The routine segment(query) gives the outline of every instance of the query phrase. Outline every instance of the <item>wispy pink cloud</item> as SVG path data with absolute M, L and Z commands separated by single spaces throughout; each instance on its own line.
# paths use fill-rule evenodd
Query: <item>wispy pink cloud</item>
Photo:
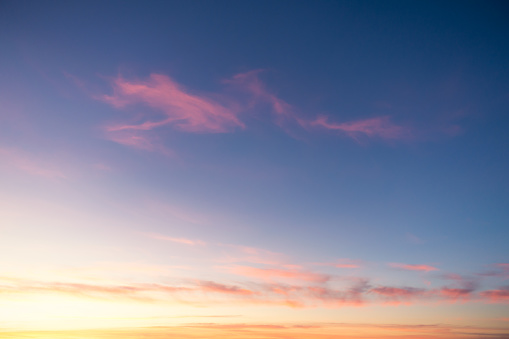
M 395 268 L 404 270 L 419 271 L 427 272 L 432 271 L 436 271 L 439 269 L 437 268 L 432 266 L 426 265 L 416 265 L 397 263 L 390 263 L 389 266 Z
M 329 122 L 328 117 L 324 116 L 320 116 L 313 121 L 307 122 L 301 122 L 305 125 L 324 128 L 325 129 L 339 131 L 346 134 L 348 136 L 356 139 L 360 136 L 375 137 L 386 139 L 405 139 L 410 138 L 411 134 L 409 129 L 395 124 L 391 122 L 389 117 L 387 116 L 378 117 L 341 123 L 337 123 Z
M 268 105 L 275 117 L 275 123 L 289 133 L 294 134 L 295 128 L 289 131 L 290 125 L 299 129 L 319 128 L 337 131 L 356 140 L 363 137 L 391 140 L 411 139 L 413 133 L 410 128 L 394 124 L 388 116 L 383 116 L 340 123 L 330 122 L 328 117 L 322 115 L 314 119 L 300 117 L 296 108 L 267 89 L 266 85 L 261 81 L 259 76 L 262 70 L 256 70 L 238 74 L 222 82 L 237 90 L 208 95 L 192 92 L 168 76 L 161 74 L 152 74 L 145 80 L 130 80 L 120 76 L 112 80 L 113 94 L 95 97 L 119 109 L 135 106 L 139 110 L 144 106 L 143 111 L 121 122 L 110 123 L 102 128 L 106 138 L 123 145 L 142 150 L 171 153 L 154 136 L 154 131 L 164 127 L 170 127 L 177 130 L 194 133 L 224 133 L 246 128 L 245 124 L 239 117 L 241 113 L 260 105 Z
M 246 304 L 283 305 L 290 307 L 331 307 L 385 305 L 405 305 L 434 302 L 467 302 L 472 301 L 505 303 L 509 302 L 509 287 L 483 291 L 477 294 L 471 289 L 443 287 L 435 289 L 412 287 L 398 287 L 381 285 L 373 287 L 368 280 L 360 278 L 353 279 L 348 285 L 341 287 L 331 286 L 329 281 L 320 281 L 299 277 L 294 285 L 271 281 L 257 283 L 252 281 L 245 284 L 234 284 L 213 281 L 193 280 L 178 284 L 142 283 L 102 283 L 47 281 L 37 281 L 18 278 L 0 277 L 0 295 L 36 295 L 41 293 L 64 294 L 82 298 L 98 298 L 106 300 L 124 299 L 139 302 L 182 302 L 187 304 L 206 305 L 222 302 Z
M 218 262 L 229 263 L 247 263 L 279 266 L 280 265 L 286 265 L 288 258 L 284 254 L 271 251 L 266 249 L 248 246 L 228 244 L 217 244 L 224 249 L 222 258 L 217 259 Z
M 172 152 L 163 147 L 161 143 L 154 140 L 153 134 L 147 135 L 148 131 L 164 127 L 171 127 L 177 130 L 194 133 L 222 133 L 229 132 L 237 128 L 245 128 L 245 124 L 238 119 L 239 111 L 217 101 L 206 95 L 193 93 L 187 90 L 181 85 L 166 75 L 158 74 L 151 74 L 149 78 L 144 80 L 129 80 L 119 76 L 112 81 L 113 95 L 102 95 L 97 98 L 119 109 L 125 108 L 129 106 L 140 105 L 145 106 L 144 113 L 139 113 L 129 121 L 111 123 L 103 128 L 106 138 L 123 145 L 143 150 L 163 152 L 171 154 Z
M 480 295 L 483 297 L 488 299 L 492 302 L 497 303 L 509 303 L 509 286 L 505 286 L 498 289 L 489 290 L 481 292 Z
M 280 279 L 287 279 L 300 281 L 317 282 L 323 283 L 329 280 L 330 276 L 324 274 L 293 268 L 285 269 L 287 268 L 261 268 L 237 265 L 227 269 L 232 273 L 248 277 L 261 278 L 259 279 L 270 281 Z
M 151 74 L 148 80 L 127 80 L 119 76 L 113 81 L 114 95 L 103 95 L 102 99 L 117 108 L 121 108 L 133 104 L 142 103 L 162 113 L 164 117 L 156 121 L 152 120 L 146 120 L 137 124 L 109 126 L 108 131 L 129 130 L 149 130 L 166 125 L 172 125 L 178 129 L 189 132 L 217 133 L 226 132 L 237 127 L 243 128 L 244 124 L 238 119 L 236 112 L 204 95 L 191 94 L 182 86 L 167 76 L 160 74 Z
M 231 79 L 225 80 L 225 83 L 232 85 L 251 94 L 252 95 L 251 104 L 253 106 L 260 102 L 269 104 L 274 112 L 280 117 L 294 118 L 294 114 L 293 107 L 285 101 L 281 99 L 274 94 L 268 91 L 264 83 L 259 78 L 259 74 L 264 70 L 255 70 L 244 73 L 235 74 Z
M 16 149 L 0 148 L 0 160 L 9 166 L 30 175 L 47 178 L 48 179 L 63 179 L 68 176 L 59 168 L 53 164 L 48 164 L 47 161 L 44 161 L 26 152 Z
M 175 156 L 174 152 L 166 147 L 158 140 L 152 135 L 148 135 L 138 130 L 111 130 L 107 128 L 105 132 L 106 138 L 116 143 L 136 149 L 145 151 L 162 153 L 168 156 Z
M 446 299 L 457 301 L 455 300 L 467 300 L 471 298 L 473 293 L 473 289 L 465 288 L 451 288 L 443 287 L 445 288 L 441 288 L 438 292 L 442 294 L 440 295 Z
M 209 281 L 203 281 L 198 284 L 203 288 L 204 291 L 209 292 L 222 293 L 226 294 L 241 295 L 247 296 L 249 295 L 253 295 L 256 293 L 248 289 L 238 287 L 240 286 L 228 285 L 220 284 L 215 282 Z
M 409 287 L 400 288 L 398 287 L 393 287 L 384 286 L 371 289 L 370 292 L 375 294 L 381 296 L 389 302 L 394 303 L 407 302 L 417 298 L 424 297 L 429 293 L 425 289 Z
M 205 242 L 200 240 L 193 240 L 185 238 L 179 238 L 171 237 L 155 233 L 145 233 L 146 236 L 151 238 L 154 239 L 168 241 L 182 244 L 194 246 L 199 245 L 205 245 Z

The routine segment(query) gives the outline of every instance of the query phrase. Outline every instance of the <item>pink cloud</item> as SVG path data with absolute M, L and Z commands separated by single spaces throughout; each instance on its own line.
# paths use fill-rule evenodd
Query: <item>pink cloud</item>
M 371 289 L 370 292 L 381 297 L 384 302 L 392 305 L 407 304 L 418 301 L 423 298 L 431 296 L 427 290 L 419 288 L 407 287 L 402 288 L 394 287 L 383 286 Z
M 275 113 L 281 117 L 285 116 L 293 118 L 294 114 L 292 106 L 268 91 L 263 83 L 258 76 L 262 70 L 254 70 L 244 73 L 237 74 L 230 79 L 224 81 L 227 83 L 250 93 L 254 97 L 250 105 L 255 105 L 256 103 L 263 102 L 270 105 Z
M 164 118 L 157 121 L 146 121 L 132 125 L 118 125 L 109 127 L 109 131 L 130 129 L 139 130 L 149 130 L 166 125 L 172 125 L 181 130 L 189 132 L 216 133 L 226 132 L 237 127 L 243 128 L 244 124 L 239 120 L 235 112 L 221 104 L 207 97 L 189 93 L 179 84 L 167 76 L 159 74 L 151 74 L 148 80 L 142 81 L 129 81 L 119 77 L 113 81 L 114 94 L 110 96 L 105 95 L 102 99 L 117 108 L 122 108 L 129 105 L 142 103 L 162 113 Z
M 397 263 L 390 263 L 389 266 L 395 268 L 404 270 L 419 271 L 427 272 L 432 271 L 436 271 L 439 269 L 432 266 L 426 265 L 416 265 Z
M 239 245 L 225 244 L 220 244 L 220 246 L 228 249 L 225 254 L 224 258 L 217 260 L 220 262 L 238 263 L 242 262 L 258 264 L 269 265 L 285 265 L 287 259 L 285 255 L 283 254 L 260 248 Z
M 498 267 L 504 270 L 505 271 L 509 272 L 509 263 L 497 263 L 499 264 L 494 264 Z
M 481 297 L 487 298 L 488 299 L 492 302 L 499 303 L 505 303 L 509 302 L 509 286 L 506 286 L 499 289 L 490 290 L 484 291 L 480 293 Z
M 316 282 L 322 283 L 328 281 L 330 278 L 330 276 L 323 274 L 307 271 L 296 269 L 272 268 L 259 268 L 248 266 L 238 266 L 229 267 L 229 271 L 235 274 L 244 276 L 251 277 L 259 278 L 264 280 L 285 279 L 297 280 L 301 281 Z
M 223 293 L 225 294 L 242 295 L 246 296 L 249 295 L 254 295 L 255 293 L 253 291 L 236 286 L 228 285 L 221 284 L 209 281 L 204 281 L 199 284 L 203 289 L 204 291 L 209 292 Z
M 472 289 L 464 288 L 448 288 L 444 287 L 439 290 L 440 295 L 447 299 L 452 300 L 460 300 L 458 299 L 469 300 L 472 295 L 473 291 Z
M 355 139 L 362 135 L 369 137 L 376 137 L 384 139 L 405 139 L 410 137 L 410 133 L 409 129 L 404 127 L 393 124 L 388 116 L 379 117 L 342 123 L 333 123 L 328 121 L 328 117 L 324 116 L 319 116 L 316 120 L 308 122 L 301 122 L 305 125 L 324 128 L 330 130 L 334 130 L 342 132 Z
M 145 235 L 151 238 L 159 240 L 169 241 L 182 244 L 194 246 L 197 245 L 205 245 L 205 242 L 204 242 L 200 240 L 193 240 L 185 238 L 180 238 L 170 237 L 155 233 L 147 233 Z
M 167 148 L 153 136 L 146 135 L 138 130 L 112 130 L 106 129 L 106 138 L 116 143 L 136 149 L 141 150 L 152 152 L 158 152 L 164 154 L 168 156 L 173 156 L 175 155 L 173 151 Z
M 147 131 L 170 126 L 175 129 L 193 133 L 222 133 L 229 132 L 237 128 L 244 128 L 245 124 L 238 119 L 238 111 L 223 104 L 205 95 L 193 94 L 169 77 L 161 74 L 151 74 L 147 80 L 127 80 L 120 76 L 112 80 L 113 95 L 103 95 L 97 98 L 119 109 L 125 108 L 129 106 L 141 105 L 146 107 L 143 112 L 132 118 L 130 122 L 119 122 L 107 125 L 103 129 L 106 138 L 126 146 L 148 151 L 156 151 L 172 155 L 172 151 L 167 150 L 161 143 L 155 141 L 153 135 L 147 137 Z
M 42 177 L 49 179 L 64 179 L 67 177 L 61 169 L 52 164 L 48 164 L 47 161 L 43 161 L 32 155 L 20 150 L 14 149 L 0 148 L 0 152 L 1 160 L 9 166 L 33 176 Z

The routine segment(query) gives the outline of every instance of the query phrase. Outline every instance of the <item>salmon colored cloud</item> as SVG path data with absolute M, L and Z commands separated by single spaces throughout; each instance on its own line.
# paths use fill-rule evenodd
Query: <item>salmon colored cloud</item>
M 228 285 L 221 284 L 210 281 L 205 281 L 198 284 L 202 287 L 204 291 L 209 292 L 223 293 L 225 294 L 242 295 L 246 296 L 249 295 L 254 295 L 255 293 L 253 291 L 236 286 Z
M 480 293 L 481 297 L 488 299 L 492 302 L 497 303 L 509 303 L 509 286 L 506 286 L 499 289 L 496 289 L 484 291 Z
M 402 303 L 409 303 L 417 299 L 425 297 L 429 295 L 428 291 L 424 289 L 419 288 L 407 287 L 401 288 L 384 286 L 371 289 L 370 292 L 382 297 L 384 301 L 388 302 L 390 304 L 394 304 L 396 305 Z
M 248 266 L 242 266 L 238 265 L 229 268 L 228 270 L 232 273 L 248 277 L 252 277 L 259 278 L 263 280 L 288 279 L 302 281 L 314 282 L 318 282 L 322 283 L 328 281 L 330 278 L 330 276 L 324 274 L 307 271 L 303 270 L 295 269 L 273 268 L 260 268 Z
M 459 300 L 467 300 L 471 298 L 473 291 L 472 289 L 464 288 L 445 288 L 445 287 L 441 289 L 440 288 L 439 292 L 445 299 L 454 300 L 454 301 Z
M 427 272 L 432 271 L 436 271 L 439 269 L 437 268 L 432 266 L 426 265 L 416 265 L 397 263 L 390 263 L 389 266 L 395 268 L 404 270 L 419 271 Z

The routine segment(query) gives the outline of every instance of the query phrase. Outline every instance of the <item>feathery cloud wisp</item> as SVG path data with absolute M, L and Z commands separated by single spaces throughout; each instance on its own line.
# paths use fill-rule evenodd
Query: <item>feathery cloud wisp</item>
M 419 271 L 427 272 L 432 271 L 436 271 L 439 269 L 437 268 L 432 266 L 426 265 L 415 265 L 399 263 L 390 263 L 389 266 L 395 268 L 404 270 Z

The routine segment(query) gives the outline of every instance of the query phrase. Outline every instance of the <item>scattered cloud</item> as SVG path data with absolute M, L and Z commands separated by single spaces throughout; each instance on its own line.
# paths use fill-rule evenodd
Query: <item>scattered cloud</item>
M 387 302 L 392 304 L 407 303 L 411 302 L 418 298 L 429 296 L 429 293 L 426 289 L 410 287 L 392 287 L 384 286 L 371 289 L 370 292 L 380 296 Z
M 294 268 L 285 269 L 287 268 L 260 268 L 248 266 L 235 265 L 237 266 L 227 267 L 230 272 L 238 275 L 257 278 L 270 281 L 272 280 L 285 279 L 313 282 L 320 282 L 322 283 L 328 281 L 331 277 L 325 274 L 317 273 Z
M 416 265 L 397 263 L 390 263 L 389 266 L 395 268 L 403 270 L 420 271 L 427 272 L 432 271 L 436 271 L 439 269 L 437 268 L 432 266 L 426 265 Z
M 111 123 L 103 127 L 106 138 L 117 143 L 137 149 L 174 155 L 172 151 L 166 148 L 159 140 L 157 130 L 168 128 L 190 133 L 229 133 L 239 129 L 245 129 L 246 125 L 240 118 L 241 114 L 261 105 L 268 105 L 274 115 L 276 124 L 289 133 L 288 125 L 309 130 L 318 128 L 337 131 L 358 141 L 362 137 L 376 138 L 388 140 L 402 140 L 412 138 L 411 129 L 393 123 L 388 115 L 340 123 L 330 122 L 327 116 L 319 116 L 314 119 L 304 118 L 298 115 L 294 107 L 267 89 L 259 77 L 262 70 L 255 70 L 238 74 L 222 82 L 236 91 L 223 91 L 223 93 L 205 94 L 193 92 L 166 75 L 153 73 L 145 80 L 129 80 L 119 75 L 111 81 L 114 94 L 96 96 L 96 98 L 105 102 L 118 109 L 134 108 L 138 111 L 143 109 L 143 113 L 137 113 L 122 121 Z
M 335 307 L 381 305 L 405 305 L 434 302 L 460 302 L 475 301 L 501 303 L 509 303 L 509 286 L 497 289 L 481 291 L 477 294 L 474 289 L 447 287 L 432 289 L 415 287 L 373 286 L 368 279 L 356 278 L 340 286 L 311 275 L 301 275 L 293 276 L 289 272 L 267 271 L 257 271 L 255 275 L 263 274 L 270 276 L 262 283 L 251 281 L 233 284 L 206 280 L 189 280 L 177 284 L 149 283 L 113 283 L 53 281 L 41 281 L 18 278 L 0 277 L 0 293 L 7 297 L 11 295 L 63 294 L 78 298 L 91 298 L 109 301 L 121 300 L 152 303 L 157 302 L 181 303 L 203 306 L 226 302 L 237 304 L 268 305 L 283 305 L 289 307 Z M 287 278 L 289 273 L 292 280 L 290 284 L 273 281 L 274 276 Z M 252 276 L 251 271 L 245 276 Z
M 481 292 L 480 295 L 484 298 L 486 298 L 495 303 L 509 303 L 509 286 L 505 286 L 498 289 L 494 289 Z

